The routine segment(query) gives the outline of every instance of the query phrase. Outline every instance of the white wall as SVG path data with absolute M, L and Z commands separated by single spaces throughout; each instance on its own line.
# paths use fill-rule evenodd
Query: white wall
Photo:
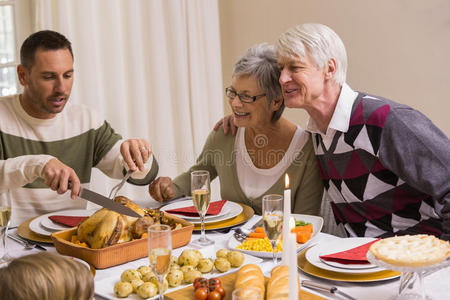
M 450 106 L 448 91 L 450 84 L 450 1 L 446 0 L 339 0 L 323 0 L 319 1 L 309 0 L 219 0 L 222 49 L 222 59 L 224 86 L 229 85 L 232 67 L 234 63 L 247 48 L 256 43 L 265 42 L 274 43 L 280 34 L 289 28 L 298 24 L 310 22 L 326 24 L 335 30 L 343 40 L 347 49 L 349 65 L 347 76 L 347 81 L 353 89 L 384 97 L 413 107 L 421 111 L 449 136 L 450 132 L 450 124 L 449 120 Z M 289 119 L 304 126 L 307 114 L 300 110 L 286 109 L 285 116 Z M 230 111 L 225 102 L 226 112 Z

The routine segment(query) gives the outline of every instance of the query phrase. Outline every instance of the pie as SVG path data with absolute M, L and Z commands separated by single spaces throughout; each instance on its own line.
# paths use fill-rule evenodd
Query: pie
M 414 267 L 429 266 L 443 261 L 450 257 L 450 243 L 431 235 L 420 234 L 418 235 L 410 235 L 398 236 L 382 239 L 372 244 L 369 250 L 375 257 L 383 261 L 396 266 Z

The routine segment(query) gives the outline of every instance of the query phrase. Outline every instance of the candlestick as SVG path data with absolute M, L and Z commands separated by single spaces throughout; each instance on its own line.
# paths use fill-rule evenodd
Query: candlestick
M 290 232 L 290 229 L 286 240 L 288 249 L 288 259 L 289 265 L 288 263 L 289 273 L 289 300 L 298 300 L 298 282 L 297 259 L 297 251 L 296 234 Z M 295 228 L 295 219 L 290 217 L 289 222 L 289 228 Z
M 288 260 L 287 256 L 287 251 L 284 251 L 286 244 L 287 237 L 290 231 L 289 222 L 291 211 L 291 191 L 289 188 L 289 177 L 287 173 L 285 175 L 285 181 L 284 200 L 283 221 L 283 232 L 282 230 L 283 238 L 283 245 L 282 260 L 281 265 L 288 265 L 287 260 Z

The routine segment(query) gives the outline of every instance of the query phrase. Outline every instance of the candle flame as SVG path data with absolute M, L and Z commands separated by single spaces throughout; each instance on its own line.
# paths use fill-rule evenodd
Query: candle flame
M 290 230 L 291 230 L 295 228 L 295 219 L 292 217 L 290 217 L 289 222 L 289 226 Z
M 288 189 L 289 187 L 289 177 L 287 173 L 285 175 L 285 188 Z

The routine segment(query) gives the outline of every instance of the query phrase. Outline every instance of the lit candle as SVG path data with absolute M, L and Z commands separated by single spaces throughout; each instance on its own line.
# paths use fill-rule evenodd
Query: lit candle
M 291 217 L 289 220 L 289 232 L 286 239 L 288 251 L 288 255 L 289 281 L 289 300 L 298 300 L 298 282 L 297 259 L 297 252 L 296 233 L 290 233 L 291 229 L 295 228 L 295 219 Z
M 285 252 L 286 244 L 286 239 L 290 231 L 289 226 L 289 222 L 291 211 L 291 191 L 289 188 L 289 177 L 287 173 L 285 175 L 285 182 L 284 199 L 283 220 L 283 232 L 282 230 L 283 238 L 283 245 L 282 260 L 281 265 L 288 265 L 287 260 L 288 262 L 287 255 L 287 249 Z

